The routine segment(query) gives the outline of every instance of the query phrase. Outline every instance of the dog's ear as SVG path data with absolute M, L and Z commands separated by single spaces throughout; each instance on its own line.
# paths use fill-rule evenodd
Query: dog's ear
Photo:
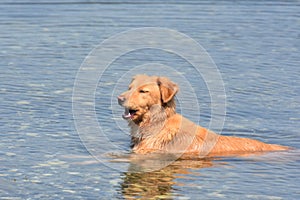
M 178 85 L 168 79 L 169 78 L 163 77 L 159 77 L 157 81 L 159 87 L 161 92 L 161 96 L 163 103 L 167 103 L 172 100 L 172 99 L 176 94 L 178 91 Z

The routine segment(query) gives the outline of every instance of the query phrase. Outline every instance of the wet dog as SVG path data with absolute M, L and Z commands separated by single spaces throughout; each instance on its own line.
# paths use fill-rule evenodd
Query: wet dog
M 126 109 L 122 117 L 127 120 L 131 129 L 131 139 L 133 151 L 140 154 L 153 153 L 169 153 L 189 155 L 216 156 L 244 154 L 269 151 L 280 151 L 290 149 L 284 146 L 264 143 L 253 139 L 219 135 L 190 121 L 176 112 L 175 96 L 179 89 L 177 84 L 164 77 L 141 75 L 137 75 L 132 80 L 127 91 L 118 96 L 118 103 Z

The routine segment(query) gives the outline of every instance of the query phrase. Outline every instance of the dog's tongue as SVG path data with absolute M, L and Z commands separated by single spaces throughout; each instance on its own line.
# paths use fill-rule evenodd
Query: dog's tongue
M 122 115 L 124 119 L 132 119 L 135 114 L 137 111 L 135 110 L 131 110 L 127 108 L 125 108 L 125 111 L 123 115 Z
M 126 108 L 124 114 L 121 116 L 125 119 L 130 119 L 132 116 L 129 111 L 130 110 Z

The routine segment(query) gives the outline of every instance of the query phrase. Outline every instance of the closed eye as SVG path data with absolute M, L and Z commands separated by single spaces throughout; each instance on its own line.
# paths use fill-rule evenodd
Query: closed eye
M 140 93 L 148 93 L 150 91 L 146 90 L 139 90 Z

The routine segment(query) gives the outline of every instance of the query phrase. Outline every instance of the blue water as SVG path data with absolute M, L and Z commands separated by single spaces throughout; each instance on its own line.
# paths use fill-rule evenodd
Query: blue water
M 11 0 L 2 0 L 0 4 L 0 126 L 0 199 L 132 199 L 136 198 L 155 199 L 300 199 L 299 179 L 300 117 L 300 1 L 183 1 L 117 1 L 57 0 L 53 1 Z M 205 81 L 196 76 L 190 63 L 169 52 L 147 49 L 131 52 L 116 60 L 104 74 L 95 91 L 95 105 L 97 119 L 110 143 L 106 145 L 100 142 L 110 161 L 104 164 L 93 157 L 82 141 L 75 127 L 72 109 L 72 100 L 73 88 L 77 72 L 87 55 L 104 40 L 120 32 L 142 27 L 164 27 L 176 30 L 191 37 L 205 48 L 215 63 L 223 79 L 226 98 L 226 112 L 224 126 L 221 134 L 254 138 L 265 142 L 286 145 L 296 148 L 289 152 L 243 157 L 208 160 L 195 160 L 179 161 L 154 172 L 135 173 L 131 171 L 132 163 L 126 158 L 130 154 L 128 129 L 126 124 L 121 118 L 123 110 L 117 104 L 116 97 L 119 92 L 126 89 L 131 77 L 130 70 L 136 66 L 154 62 L 173 67 L 176 72 L 156 71 L 177 80 L 179 76 L 184 76 L 194 91 L 199 102 L 201 126 L 208 127 L 211 117 L 211 100 Z M 179 108 L 191 120 L 198 121 L 197 117 L 193 111 L 195 105 L 183 108 L 179 104 Z M 178 95 L 178 99 L 189 100 L 183 88 Z M 126 154 L 120 159 L 110 155 L 111 145 L 114 154 Z

